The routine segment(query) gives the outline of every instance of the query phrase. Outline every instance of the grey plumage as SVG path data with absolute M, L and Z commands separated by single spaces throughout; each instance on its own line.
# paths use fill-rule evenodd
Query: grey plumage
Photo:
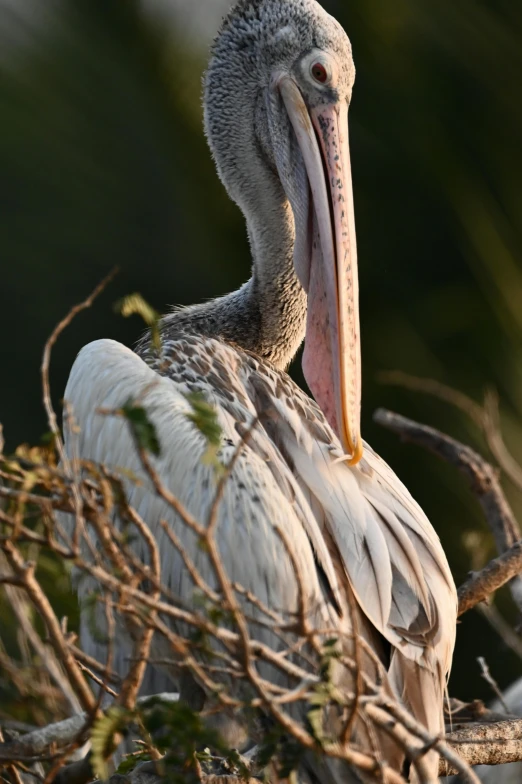
M 314 292 L 322 291 L 317 269 L 328 250 L 319 214 L 320 200 L 311 173 L 310 155 L 331 154 L 336 139 L 348 149 L 342 125 L 336 138 L 324 119 L 333 105 L 342 121 L 351 96 L 354 72 L 350 43 L 341 27 L 313 0 L 241 0 L 225 20 L 214 46 L 205 84 L 205 128 L 218 171 L 227 191 L 245 214 L 253 259 L 252 278 L 239 291 L 205 304 L 176 310 L 161 321 L 163 356 L 160 362 L 148 336 L 141 341 L 135 353 L 111 341 L 98 341 L 83 349 L 73 367 L 65 395 L 82 429 L 77 441 L 81 457 L 141 473 L 130 437 L 118 421 L 102 418 L 96 411 L 120 406 L 130 397 L 141 399 L 158 431 L 163 451 L 155 466 L 164 482 L 197 518 L 205 520 L 213 500 L 212 468 L 201 462 L 205 441 L 186 416 L 191 410 L 184 395 L 198 390 L 215 406 L 223 434 L 221 457 L 226 461 L 255 417 L 260 420 L 229 478 L 219 511 L 218 536 L 220 551 L 228 574 L 270 606 L 290 615 L 296 611 L 298 594 L 295 576 L 274 527 L 281 526 L 296 548 L 316 622 L 344 631 L 350 631 L 349 594 L 356 598 L 359 630 L 388 670 L 388 685 L 424 724 L 435 733 L 442 730 L 442 702 L 455 638 L 456 592 L 440 542 L 424 514 L 386 464 L 365 444 L 362 460 L 352 467 L 343 462 L 346 438 L 336 435 L 339 411 L 329 414 L 303 393 L 284 372 L 304 338 L 308 305 Z M 163 579 L 176 594 L 191 602 L 194 586 L 177 553 L 168 544 L 158 521 L 168 519 L 210 584 L 216 581 L 193 537 L 164 503 L 145 487 L 127 482 L 130 499 L 160 541 Z M 336 247 L 337 278 L 356 264 L 348 188 L 339 152 L 328 165 L 339 167 L 338 179 L 332 182 L 331 222 L 344 228 Z M 307 340 L 319 351 L 331 323 L 313 322 L 314 312 L 308 312 Z M 316 61 L 338 70 L 324 86 L 313 83 L 308 69 Z M 282 642 L 268 630 L 254 627 L 251 632 L 278 649 Z M 383 743 L 383 749 L 392 764 L 400 768 L 403 753 Z M 83 623 L 83 643 L 98 655 L 102 655 Z M 350 313 L 353 343 L 358 344 L 358 313 Z M 329 407 L 331 392 L 322 387 L 322 370 L 317 389 Z M 116 650 L 121 666 L 129 646 L 123 639 Z M 314 121 L 316 139 L 309 120 L 296 118 L 304 106 Z M 309 128 L 309 149 L 298 135 Z M 350 296 L 356 300 L 356 276 L 350 284 Z M 357 726 L 359 741 L 365 742 L 364 728 Z M 352 407 L 357 414 L 357 384 Z M 317 311 L 325 308 L 324 294 Z
M 266 93 L 274 68 L 285 67 L 292 70 L 302 53 L 314 47 L 331 49 L 338 54 L 346 68 L 338 90 L 350 94 L 355 72 L 348 38 L 338 23 L 313 0 L 264 0 L 260 1 L 238 3 L 225 19 L 212 49 L 212 57 L 205 79 L 204 98 L 206 135 L 221 179 L 231 197 L 244 212 L 253 258 L 253 277 L 239 291 L 205 304 L 183 308 L 164 318 L 164 334 L 170 337 L 185 331 L 224 339 L 240 346 L 284 369 L 293 358 L 304 337 L 306 314 L 306 296 L 295 274 L 293 261 L 296 237 L 294 216 L 278 172 L 274 151 L 276 145 L 285 146 L 291 138 L 290 122 L 280 113 L 282 127 L 268 129 L 266 103 L 271 100 Z M 292 183 L 290 172 L 287 185 L 307 190 L 307 182 Z M 293 155 L 300 156 L 298 148 L 291 142 Z

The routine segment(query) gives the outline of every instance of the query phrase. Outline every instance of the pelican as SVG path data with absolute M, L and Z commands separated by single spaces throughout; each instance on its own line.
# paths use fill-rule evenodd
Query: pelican
M 161 358 L 148 334 L 133 351 L 111 340 L 98 340 L 82 349 L 73 365 L 65 395 L 80 432 L 66 432 L 66 449 L 81 456 L 139 476 L 142 469 L 125 422 L 101 414 L 134 398 L 144 406 L 159 435 L 162 450 L 154 465 L 163 483 L 199 521 L 207 520 L 215 492 L 215 468 L 203 459 L 208 444 L 190 417 L 189 393 L 199 392 L 214 408 L 222 431 L 219 458 L 227 465 L 250 427 L 255 424 L 229 475 L 218 511 L 216 534 L 221 558 L 231 580 L 257 596 L 265 605 L 291 617 L 297 612 L 299 590 L 294 569 L 277 530 L 292 544 L 315 622 L 323 627 L 357 631 L 381 662 L 389 688 L 418 721 L 434 734 L 443 732 L 443 702 L 455 639 L 457 598 L 454 583 L 440 541 L 427 518 L 392 471 L 360 437 L 361 376 L 356 242 L 348 134 L 348 111 L 355 74 L 350 42 L 341 26 L 314 0 L 240 0 L 225 18 L 213 48 L 204 88 L 205 130 L 218 172 L 228 193 L 244 213 L 252 255 L 252 276 L 239 290 L 206 303 L 174 310 L 160 321 Z M 188 604 L 194 599 L 194 584 L 177 551 L 169 543 L 160 521 L 166 519 L 210 585 L 216 586 L 215 577 L 193 534 L 147 483 L 128 483 L 129 501 L 148 523 L 160 546 L 163 582 Z M 285 372 L 304 338 L 303 371 L 315 401 L 306 395 Z M 382 754 L 396 770 L 403 770 L 403 751 L 382 741 Z M 269 630 L 252 626 L 252 633 L 280 650 L 281 641 Z M 117 641 L 116 660 L 122 666 L 131 649 L 124 635 Z M 101 652 L 82 619 L 82 641 L 89 652 Z M 436 781 L 437 755 L 429 756 L 430 776 Z M 354 742 L 364 743 L 364 729 L 355 724 Z M 173 671 L 168 674 L 183 692 L 184 681 Z M 223 717 L 223 733 L 234 718 Z

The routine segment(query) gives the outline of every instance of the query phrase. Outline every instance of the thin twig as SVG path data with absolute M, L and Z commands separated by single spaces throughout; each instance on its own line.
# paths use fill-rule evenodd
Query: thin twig
M 63 637 L 59 623 L 50 604 L 35 577 L 35 565 L 31 563 L 25 563 L 20 553 L 10 542 L 3 544 L 3 549 L 10 563 L 11 567 L 24 582 L 24 586 L 27 594 L 43 619 L 56 652 L 59 652 L 60 658 L 83 708 L 87 711 L 95 710 L 96 701 L 92 693 L 87 685 L 79 668 Z
M 484 657 L 480 656 L 481 657 L 477 657 L 477 661 L 481 669 L 481 674 L 485 681 L 489 684 L 505 711 L 509 714 L 509 710 L 498 685 L 492 676 L 486 661 Z
M 96 287 L 90 295 L 82 302 L 74 306 L 69 312 L 56 326 L 45 344 L 41 367 L 41 378 L 43 394 L 43 401 L 51 431 L 55 439 L 55 444 L 63 465 L 68 465 L 67 456 L 65 452 L 55 412 L 52 404 L 49 375 L 50 363 L 52 350 L 58 339 L 63 332 L 70 324 L 77 314 L 86 309 L 90 308 L 95 300 L 113 279 L 119 270 L 116 266 Z
M 132 664 L 122 685 L 117 703 L 128 710 L 134 709 L 136 700 L 146 669 L 152 641 L 154 634 L 154 629 L 157 611 L 153 610 L 148 616 L 143 628 L 139 633 L 134 643 L 133 655 L 137 658 Z M 133 521 L 142 537 L 145 541 L 149 551 L 151 575 L 156 583 L 161 584 L 161 566 L 158 545 L 150 530 L 140 518 L 136 517 Z M 151 592 L 151 598 L 156 601 L 160 598 L 161 592 L 159 588 L 153 588 Z
M 97 684 L 101 686 L 102 690 L 108 694 L 114 697 L 118 697 L 118 693 L 111 688 L 106 682 L 106 679 L 99 678 L 95 673 L 83 664 L 77 658 L 77 663 L 81 671 Z

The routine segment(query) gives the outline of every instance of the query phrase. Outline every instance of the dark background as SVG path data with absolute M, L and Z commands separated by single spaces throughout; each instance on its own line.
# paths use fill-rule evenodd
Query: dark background
M 91 310 L 79 316 L 59 342 L 52 359 L 52 386 L 57 407 L 77 350 L 88 341 L 107 336 L 132 345 L 144 328 L 138 318 L 121 319 L 112 306 L 121 296 L 138 290 L 157 310 L 208 298 L 235 288 L 249 276 L 249 255 L 243 219 L 218 182 L 202 132 L 200 85 L 216 11 L 211 2 L 170 0 L 142 5 L 134 0 L 49 0 L 46 4 L 0 0 L 0 414 L 9 450 L 22 441 L 37 442 L 47 429 L 41 399 L 39 368 L 44 341 L 56 323 L 117 263 L 122 271 Z M 479 561 L 493 550 L 477 504 L 457 471 L 412 446 L 404 446 L 372 423 L 373 410 L 382 405 L 439 427 L 485 451 L 474 425 L 439 401 L 379 383 L 379 372 L 393 368 L 440 380 L 480 400 L 487 385 L 499 390 L 504 436 L 514 455 L 522 460 L 522 13 L 521 0 L 332 0 L 324 4 L 342 22 L 352 41 L 357 72 L 350 122 L 360 272 L 363 355 L 363 433 L 407 485 L 432 520 L 446 548 L 457 583 L 462 581 L 471 565 L 465 533 L 478 530 Z M 478 613 L 470 612 L 460 624 L 451 691 L 460 698 L 491 697 L 475 658 L 483 654 L 502 687 L 521 675 L 521 662 Z M 71 597 L 61 581 L 54 600 L 74 616 Z M 508 595 L 503 591 L 496 601 L 507 618 L 515 617 Z M 505 485 L 520 520 L 522 503 L 514 488 Z

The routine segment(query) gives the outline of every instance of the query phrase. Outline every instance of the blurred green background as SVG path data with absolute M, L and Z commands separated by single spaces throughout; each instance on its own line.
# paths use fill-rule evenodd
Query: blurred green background
M 0 414 L 9 450 L 22 441 L 37 442 L 47 428 L 41 402 L 39 368 L 44 341 L 60 318 L 117 263 L 121 273 L 91 310 L 79 316 L 60 341 L 53 355 L 52 384 L 57 407 L 77 350 L 90 340 L 108 336 L 132 346 L 143 330 L 139 319 L 124 320 L 112 310 L 115 300 L 137 290 L 160 311 L 173 304 L 191 303 L 232 290 L 249 276 L 249 255 L 243 218 L 218 182 L 202 132 L 201 81 L 211 39 L 227 1 L 199 0 L 0 0 Z M 364 435 L 396 471 L 430 516 L 446 548 L 457 583 L 461 583 L 472 563 L 464 544 L 464 533 L 478 530 L 485 553 L 493 551 L 477 504 L 458 473 L 413 446 L 404 446 L 372 423 L 373 410 L 382 405 L 433 425 L 484 450 L 484 444 L 471 423 L 441 402 L 378 382 L 380 371 L 398 369 L 442 381 L 480 400 L 488 384 L 500 393 L 504 435 L 513 455 L 522 460 L 522 10 L 519 0 L 326 0 L 324 5 L 342 22 L 352 41 L 357 72 L 350 124 L 361 284 Z M 483 654 L 502 687 L 522 674 L 521 662 L 478 613 L 470 612 L 460 625 L 451 692 L 460 698 L 491 697 L 475 659 Z M 73 616 L 73 600 L 58 580 L 55 601 Z M 16 632 L 4 603 L 0 610 L 5 645 Z M 515 616 L 505 591 L 497 600 L 507 619 Z M 522 501 L 507 483 L 507 491 L 522 521 Z M 303 382 L 297 362 L 294 377 Z

